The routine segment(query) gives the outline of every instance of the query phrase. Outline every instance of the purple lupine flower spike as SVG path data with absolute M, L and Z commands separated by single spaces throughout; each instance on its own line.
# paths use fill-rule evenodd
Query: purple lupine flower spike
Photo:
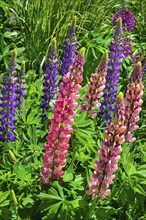
M 134 17 L 131 11 L 129 10 L 124 9 L 126 8 L 122 8 L 118 11 L 117 11 L 113 18 L 113 26 L 116 26 L 117 24 L 117 22 L 118 18 L 122 18 L 122 22 L 123 32 L 132 32 L 130 31 L 134 28 L 135 22 Z
M 58 71 L 58 58 L 56 42 L 56 38 L 53 38 L 52 42 L 51 43 L 51 48 L 47 59 L 46 62 L 44 76 L 43 89 L 43 93 L 44 93 L 42 97 L 42 115 L 43 119 L 45 119 L 47 118 L 46 113 L 49 109 L 50 107 L 50 101 L 54 99 L 55 99 L 55 95 L 57 91 L 58 83 L 57 85 Z
M 126 37 L 124 39 L 124 49 L 123 53 L 125 58 L 126 58 L 131 55 L 132 51 L 132 40 L 130 38 Z
M 74 61 L 76 48 L 76 15 L 73 19 L 73 21 L 71 27 L 69 29 L 67 39 L 65 41 L 64 48 L 63 46 L 62 60 L 61 73 L 60 73 L 63 77 L 68 71 L 70 66 L 70 64 L 71 66 Z
M 103 96 L 104 98 L 101 104 L 99 115 L 99 117 L 101 117 L 103 121 L 108 120 L 112 118 L 112 112 L 114 111 L 114 107 L 116 99 L 115 96 L 117 92 L 118 79 L 119 79 L 120 66 L 122 62 L 123 54 L 123 37 L 122 24 L 122 20 L 120 17 L 117 22 L 116 30 L 115 31 L 115 35 L 112 41 L 110 46 L 109 57 L 108 67 L 107 72 L 106 81 L 106 85 Z
M 15 128 L 14 122 L 15 124 L 15 118 L 16 100 L 16 88 L 17 90 L 16 81 L 16 77 L 15 79 L 16 73 L 16 63 L 17 51 L 15 48 L 12 53 L 11 62 L 10 60 L 9 68 L 7 71 L 9 75 L 5 75 L 4 78 L 1 92 L 0 103 L 0 140 L 3 142 L 11 142 L 15 140 L 15 136 L 14 132 Z
M 124 51 L 123 53 L 125 58 L 127 58 L 130 54 L 131 56 L 132 48 L 132 41 L 129 37 L 125 36 L 125 32 L 131 32 L 131 31 L 134 27 L 135 22 L 134 17 L 130 10 L 127 10 L 123 8 L 118 11 L 117 12 L 114 16 L 113 19 L 113 25 L 114 27 L 117 23 L 117 19 L 121 17 L 122 19 L 122 26 L 124 34 Z
M 17 78 L 17 89 L 16 94 L 17 92 L 17 98 L 16 103 L 18 110 L 18 114 L 21 115 L 21 108 L 23 104 L 24 99 L 26 95 L 25 88 L 26 90 L 25 83 L 26 83 L 25 78 L 25 61 L 23 61 L 21 67 L 20 73 Z

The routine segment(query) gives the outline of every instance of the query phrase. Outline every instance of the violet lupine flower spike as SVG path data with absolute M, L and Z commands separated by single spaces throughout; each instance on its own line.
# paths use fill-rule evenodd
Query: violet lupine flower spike
M 123 8 L 121 9 L 114 15 L 113 20 L 113 25 L 114 27 L 117 23 L 117 19 L 121 17 L 122 19 L 122 26 L 124 34 L 124 52 L 123 53 L 125 58 L 127 58 L 130 54 L 131 56 L 132 48 L 132 40 L 128 37 L 125 35 L 125 32 L 131 32 L 131 31 L 134 27 L 135 22 L 134 17 L 130 10 L 127 10 Z
M 125 124 L 127 128 L 125 132 L 125 136 L 126 142 L 134 142 L 136 139 L 131 132 L 136 130 L 139 128 L 136 124 L 136 122 L 138 122 L 140 118 L 139 117 L 139 113 L 140 113 L 142 109 L 140 106 L 141 106 L 143 102 L 141 98 L 143 94 L 143 91 L 144 87 L 142 83 L 142 67 L 141 62 L 138 62 L 134 69 L 133 75 L 132 78 L 132 83 L 129 83 L 127 87 L 127 90 L 125 100 L 125 109 L 126 107 L 125 115 L 126 119 Z
M 130 31 L 134 28 L 135 22 L 134 17 L 131 11 L 129 10 L 124 9 L 126 8 L 122 8 L 118 11 L 117 11 L 113 18 L 113 26 L 116 26 L 117 24 L 118 18 L 121 18 L 122 20 L 123 33 L 124 32 L 132 32 Z
M 17 90 L 16 83 L 16 77 L 15 79 L 16 73 L 16 63 L 17 51 L 15 48 L 12 53 L 11 60 L 9 65 L 9 69 L 7 71 L 9 75 L 5 75 L 4 78 L 1 92 L 0 103 L 0 141 L 5 142 L 11 142 L 15 140 L 15 136 L 14 132 L 15 128 L 14 122 L 15 124 L 15 120 L 16 96 L 16 88 Z
M 65 41 L 63 49 L 62 57 L 62 61 L 61 72 L 60 74 L 63 76 L 68 72 L 70 65 L 74 62 L 76 47 L 76 16 L 74 16 L 72 24 L 70 28 L 69 29 L 67 39 Z
M 112 118 L 112 113 L 114 110 L 115 101 L 116 101 L 115 95 L 117 92 L 117 87 L 119 78 L 120 66 L 122 62 L 123 54 L 123 38 L 122 25 L 122 21 L 120 17 L 117 22 L 116 30 L 115 31 L 115 35 L 112 41 L 110 46 L 109 57 L 107 72 L 106 80 L 106 84 L 103 96 L 104 98 L 101 104 L 99 115 L 100 118 L 104 121 L 108 120 Z
M 45 147 L 46 152 L 43 158 L 44 165 L 41 170 L 41 183 L 46 184 L 51 184 L 52 179 L 56 179 L 61 181 L 64 173 L 63 168 L 66 164 L 66 157 L 68 153 L 69 143 L 71 136 L 72 129 L 71 126 L 74 122 L 72 118 L 75 114 L 74 110 L 78 105 L 76 101 L 79 97 L 78 92 L 81 88 L 80 84 L 83 79 L 82 75 L 85 54 L 83 49 L 76 57 L 74 63 L 70 67 L 68 73 L 63 76 L 62 82 L 59 87 L 58 98 L 56 102 L 56 106 L 53 112 L 54 114 L 51 120 L 51 124 L 49 127 L 49 133 L 47 137 L 47 143 Z
M 57 93 L 58 83 L 57 85 L 58 69 L 58 57 L 56 43 L 56 38 L 53 38 L 52 42 L 51 43 L 51 48 L 47 59 L 46 62 L 44 76 L 43 88 L 42 105 L 42 115 L 43 119 L 47 119 L 46 113 L 50 108 L 50 101 L 54 99 L 55 99 L 55 94 Z
M 95 118 L 97 114 L 95 110 L 94 111 L 95 106 L 97 108 L 99 108 L 101 104 L 100 104 L 99 100 L 103 95 L 103 91 L 105 87 L 107 66 L 108 60 L 108 52 L 106 52 L 102 58 L 97 68 L 96 69 L 95 73 L 92 74 L 90 80 L 87 85 L 86 87 L 87 91 L 83 99 L 87 101 L 87 103 L 82 105 L 81 108 L 82 112 L 83 111 L 87 110 L 91 118 Z
M 24 99 L 26 95 L 25 88 L 26 90 L 25 83 L 26 83 L 25 78 L 25 61 L 23 61 L 21 67 L 20 73 L 17 78 L 17 92 L 16 90 L 17 95 L 16 104 L 18 111 L 19 116 L 21 116 L 21 108 L 23 104 Z
M 126 126 L 124 125 L 125 121 L 125 113 L 124 98 L 122 93 L 119 93 L 118 97 L 117 98 L 113 119 L 107 123 L 107 128 L 104 134 L 105 139 L 104 140 L 101 144 L 102 149 L 98 151 L 99 155 L 99 161 L 96 161 L 94 166 L 95 168 L 93 175 L 91 178 L 91 182 L 89 185 L 89 190 L 85 191 L 88 195 L 92 195 L 92 199 L 99 198 L 102 200 L 108 195 L 110 194 L 110 192 L 109 185 L 112 184 L 114 177 L 115 179 L 115 174 L 114 174 L 118 169 L 118 162 L 120 158 L 120 155 L 122 151 L 121 144 L 125 143 L 124 133 Z

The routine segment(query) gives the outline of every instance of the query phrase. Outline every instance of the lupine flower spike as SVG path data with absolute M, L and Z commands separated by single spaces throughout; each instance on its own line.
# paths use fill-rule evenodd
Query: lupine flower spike
M 134 53 L 132 58 L 131 63 L 134 70 L 136 64 L 140 61 L 142 64 L 142 72 L 143 74 L 142 79 L 145 79 L 146 77 L 146 57 L 142 54 L 144 53 L 142 53 L 138 51 L 139 52 Z
M 42 159 L 44 164 L 41 170 L 41 183 L 46 184 L 51 184 L 52 179 L 56 179 L 60 182 L 64 173 L 63 168 L 66 164 L 66 157 L 68 153 L 69 142 L 71 135 L 72 130 L 71 125 L 75 122 L 72 118 L 75 114 L 74 110 L 78 105 L 76 101 L 79 97 L 78 92 L 81 88 L 80 84 L 83 78 L 82 76 L 84 60 L 85 55 L 84 54 L 84 49 L 82 49 L 80 53 L 76 56 L 74 63 L 70 66 L 69 71 L 65 74 L 59 87 L 58 98 L 56 102 L 56 106 L 53 112 L 53 116 L 51 120 L 51 124 L 49 127 L 49 133 L 47 137 L 47 143 L 45 147 L 46 152 Z
M 16 100 L 16 88 L 17 90 L 16 83 L 16 63 L 17 51 L 15 48 L 12 53 L 12 55 L 8 71 L 7 71 L 9 75 L 5 75 L 2 87 L 0 101 L 0 141 L 5 142 L 11 142 L 15 140 L 15 136 L 14 132 L 15 128 L 14 122 L 15 124 L 15 118 Z
M 140 118 L 139 117 L 139 113 L 140 113 L 142 109 L 141 106 L 143 102 L 141 98 L 143 94 L 143 91 L 144 87 L 142 83 L 142 67 L 141 62 L 138 62 L 134 69 L 133 75 L 132 78 L 132 83 L 129 83 L 127 87 L 127 90 L 125 100 L 125 106 L 126 110 L 125 113 L 126 121 L 125 119 L 125 124 L 127 128 L 125 132 L 125 136 L 126 142 L 134 142 L 136 139 L 131 132 L 136 130 L 139 128 L 137 124 L 136 126 L 136 122 L 138 122 Z
M 26 95 L 25 88 L 26 90 L 25 85 L 26 81 L 25 80 L 25 61 L 23 61 L 21 67 L 20 73 L 17 78 L 17 88 L 16 92 L 17 94 L 16 105 L 18 109 L 18 113 L 21 117 L 21 108 L 23 104 L 24 100 L 24 99 Z
M 74 16 L 72 24 L 70 28 L 69 29 L 67 39 L 65 41 L 63 49 L 62 57 L 62 61 L 61 72 L 60 74 L 63 76 L 68 72 L 70 65 L 74 62 L 76 47 L 76 16 Z
M 118 17 L 119 18 L 123 19 L 122 20 L 122 24 L 123 32 L 131 32 L 134 27 L 135 23 L 134 17 L 131 11 L 129 10 L 124 9 L 126 8 L 122 8 L 118 11 L 117 11 L 113 18 L 113 26 L 116 26 L 117 24 Z
M 116 26 L 117 22 L 118 17 L 119 18 L 122 18 L 122 26 L 124 34 L 124 51 L 123 53 L 125 58 L 127 58 L 130 54 L 131 56 L 132 48 L 132 40 L 128 37 L 126 36 L 126 32 L 131 32 L 131 31 L 134 27 L 135 22 L 134 17 L 131 11 L 129 10 L 127 10 L 123 8 L 116 12 L 116 13 L 113 18 L 113 26 Z
M 115 95 L 117 92 L 117 87 L 119 78 L 120 66 L 122 62 L 123 54 L 123 38 L 122 25 L 122 21 L 120 17 L 117 22 L 116 30 L 115 31 L 115 35 L 112 41 L 110 46 L 109 59 L 107 73 L 106 80 L 106 84 L 103 96 L 104 98 L 101 104 L 99 115 L 99 117 L 101 117 L 103 121 L 108 120 L 112 118 L 112 113 L 114 110 L 115 101 L 116 101 Z
M 118 162 L 120 158 L 120 155 L 122 151 L 121 144 L 125 143 L 124 133 L 126 126 L 124 125 L 125 121 L 125 110 L 123 94 L 119 92 L 116 103 L 114 114 L 112 120 L 107 123 L 107 128 L 104 134 L 105 139 L 104 140 L 101 144 L 102 149 L 98 151 L 99 155 L 99 161 L 96 161 L 94 166 L 95 168 L 93 175 L 91 178 L 91 182 L 89 185 L 89 190 L 85 191 L 88 195 L 92 195 L 92 199 L 99 198 L 102 200 L 110 193 L 109 185 L 112 183 L 114 178 L 115 178 L 115 174 L 114 174 L 118 169 Z
M 47 59 L 46 62 L 44 76 L 43 88 L 42 105 L 42 115 L 43 119 L 47 119 L 46 113 L 50 108 L 50 101 L 54 99 L 55 99 L 55 95 L 57 92 L 58 83 L 57 85 L 58 69 L 58 59 L 56 43 L 56 38 L 53 38 L 52 42 L 51 43 L 51 48 Z
M 103 91 L 105 87 L 107 66 L 108 60 L 108 52 L 106 52 L 101 60 L 101 61 L 97 68 L 96 69 L 95 73 L 92 74 L 90 80 L 87 85 L 86 87 L 87 91 L 83 99 L 87 101 L 87 103 L 82 105 L 81 109 L 82 111 L 87 110 L 91 118 L 95 118 L 97 114 L 95 110 L 94 111 L 95 107 L 98 108 L 99 108 L 101 104 L 100 104 L 99 100 L 103 95 Z

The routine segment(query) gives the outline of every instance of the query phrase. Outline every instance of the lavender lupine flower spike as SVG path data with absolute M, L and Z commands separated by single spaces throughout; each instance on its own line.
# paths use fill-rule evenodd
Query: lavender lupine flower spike
M 112 112 L 114 111 L 114 107 L 116 99 L 115 100 L 115 95 L 117 92 L 118 79 L 119 79 L 120 66 L 122 62 L 121 60 L 123 57 L 123 39 L 122 24 L 122 20 L 120 17 L 117 22 L 116 30 L 115 31 L 115 35 L 112 41 L 110 46 L 109 57 L 108 67 L 107 72 L 106 81 L 106 85 L 103 96 L 104 98 L 101 104 L 99 115 L 102 119 L 103 121 L 108 120 L 112 118 Z
M 5 75 L 4 79 L 1 92 L 0 103 L 0 141 L 5 142 L 11 142 L 15 140 L 15 136 L 13 130 L 14 132 L 15 127 L 14 122 L 15 124 L 15 119 L 16 95 L 16 88 L 17 90 L 16 83 L 16 77 L 15 79 L 16 73 L 16 63 L 17 51 L 18 50 L 14 49 L 12 55 L 8 71 L 7 71 L 9 75 Z
M 47 111 L 50 107 L 50 101 L 54 99 L 55 99 L 55 95 L 57 91 L 58 83 L 57 85 L 58 69 L 58 57 L 56 43 L 56 38 L 53 38 L 52 42 L 51 43 L 51 48 L 46 62 L 44 76 L 43 89 L 43 93 L 44 93 L 42 97 L 42 115 L 43 119 L 45 119 L 47 118 L 46 113 Z
M 23 61 L 21 67 L 20 73 L 17 78 L 17 92 L 16 90 L 17 94 L 17 98 L 16 103 L 18 110 L 18 114 L 21 115 L 21 107 L 23 103 L 24 99 L 26 95 L 25 88 L 26 90 L 25 85 L 25 81 L 26 83 L 25 78 L 25 61 Z
M 74 62 L 76 46 L 76 16 L 74 16 L 72 24 L 70 28 L 69 29 L 67 39 L 65 41 L 64 48 L 63 46 L 62 60 L 61 73 L 59 73 L 63 76 L 68 72 L 70 65 Z

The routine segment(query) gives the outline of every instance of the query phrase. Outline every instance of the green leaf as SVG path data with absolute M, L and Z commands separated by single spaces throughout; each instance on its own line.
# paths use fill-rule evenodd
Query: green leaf
M 18 35 L 18 32 L 14 31 L 12 32 L 6 32 L 2 35 L 6 38 L 11 38 Z
M 144 169 L 143 171 L 139 171 L 138 173 L 138 171 L 131 174 L 130 173 L 130 178 L 132 178 L 136 180 L 141 183 L 141 181 L 145 181 L 146 179 L 146 172 Z
M 73 174 L 72 173 L 68 173 L 67 170 L 63 176 L 63 181 L 66 182 L 71 182 L 73 179 Z
M 21 47 L 17 48 L 17 51 L 18 55 L 19 55 L 24 52 L 25 48 L 26 47 Z
M 0 191 L 0 206 L 3 206 L 2 202 L 3 204 L 4 200 L 9 201 L 7 200 L 6 200 L 8 196 L 10 193 L 9 191 L 4 192 Z
M 10 50 L 9 52 L 11 46 L 9 45 L 8 45 L 3 49 L 2 53 L 4 54 L 2 55 L 3 57 L 10 54 Z
M 54 204 L 50 206 L 49 207 L 49 214 L 54 214 L 55 215 L 59 208 L 62 204 L 62 202 L 59 202 Z
M 32 112 L 27 116 L 27 124 L 28 124 L 32 121 L 34 120 L 35 114 L 36 113 Z
M 16 162 L 13 166 L 13 168 L 18 178 L 22 180 L 30 180 L 31 178 L 31 173 L 27 173 L 30 172 L 24 168 L 21 164 L 20 162 Z
M 31 197 L 33 196 L 30 194 L 25 198 L 23 198 L 23 200 L 22 205 L 25 206 L 30 203 L 33 204 L 34 202 L 34 201 Z
M 7 200 L 3 201 L 1 204 L 0 202 L 0 207 L 8 206 L 10 202 L 10 200 Z
M 84 122 L 86 118 L 87 114 L 86 110 L 85 112 L 84 112 L 79 115 L 78 116 L 76 120 L 75 119 L 75 124 L 77 127 L 81 124 L 83 123 L 81 122 Z
M 9 6 L 7 3 L 1 0 L 0 1 L 0 6 L 5 12 L 6 13 L 7 13 L 9 9 L 8 5 Z
M 138 184 L 134 184 L 134 186 L 132 186 L 133 190 L 136 192 L 140 194 L 145 195 L 145 192 L 140 184 L 136 183 Z
M 63 191 L 63 189 L 60 185 L 58 181 L 54 181 L 52 186 L 56 188 L 57 190 L 58 188 L 59 193 L 63 200 L 65 197 Z
M 63 199 L 59 196 L 57 191 L 52 187 L 52 189 L 51 187 L 48 191 L 48 194 L 44 193 L 39 193 L 41 194 L 37 195 L 38 198 L 44 201 L 47 200 L 61 200 Z

